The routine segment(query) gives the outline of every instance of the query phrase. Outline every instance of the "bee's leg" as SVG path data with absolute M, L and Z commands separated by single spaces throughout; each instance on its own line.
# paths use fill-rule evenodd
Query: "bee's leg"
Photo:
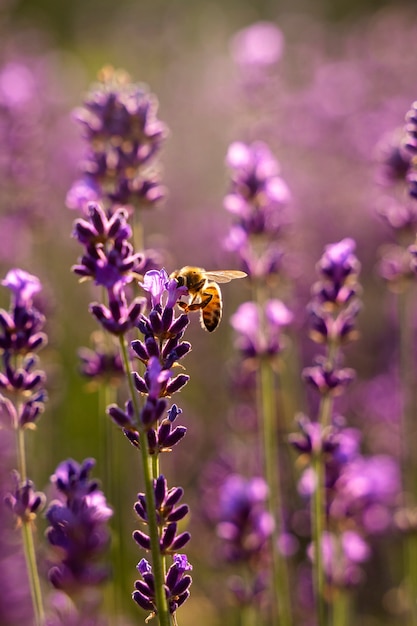
M 203 296 L 205 296 L 204 299 L 198 302 L 195 302 L 196 297 L 195 295 L 193 299 L 189 305 L 184 302 L 177 302 L 178 305 L 183 309 L 185 313 L 196 311 L 205 308 L 209 303 L 213 299 L 211 294 L 204 293 Z

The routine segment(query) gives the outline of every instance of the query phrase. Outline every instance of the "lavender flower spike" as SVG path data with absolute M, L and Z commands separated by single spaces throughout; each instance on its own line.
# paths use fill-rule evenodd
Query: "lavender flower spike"
M 107 504 L 104 495 L 99 489 L 96 481 L 90 479 L 89 474 L 94 464 L 92 459 L 86 460 L 80 465 L 71 459 L 60 464 L 51 479 L 58 491 L 58 499 L 52 502 L 47 511 L 46 515 L 49 525 L 46 536 L 55 554 L 55 564 L 49 570 L 49 578 L 54 587 L 70 593 L 82 591 L 86 587 L 95 586 L 104 582 L 109 577 L 109 569 L 102 561 L 109 544 L 110 535 L 106 525 L 113 512 Z

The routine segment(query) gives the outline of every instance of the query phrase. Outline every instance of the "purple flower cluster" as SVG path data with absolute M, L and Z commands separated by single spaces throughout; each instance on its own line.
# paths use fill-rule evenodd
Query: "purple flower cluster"
M 145 207 L 155 205 L 165 194 L 154 160 L 167 134 L 167 127 L 157 117 L 158 102 L 145 85 L 133 84 L 126 73 L 107 67 L 102 70 L 100 80 L 87 95 L 83 106 L 75 112 L 75 118 L 82 125 L 88 149 L 81 168 L 81 178 L 74 183 L 67 196 L 67 207 L 83 211 L 89 201 L 103 201 L 106 206 L 129 205 L 133 207 Z
M 400 487 L 400 477 L 398 467 L 393 458 L 383 455 L 365 456 L 360 453 L 361 436 L 358 430 L 346 427 L 342 420 L 335 421 L 333 425 L 324 428 L 317 422 L 311 422 L 306 416 L 298 418 L 299 432 L 290 436 L 290 443 L 300 454 L 300 460 L 305 468 L 298 483 L 300 495 L 311 498 L 317 486 L 315 473 L 311 465 L 313 457 L 320 450 L 322 454 L 325 466 L 325 488 L 326 512 L 329 530 L 324 533 L 321 540 L 324 568 L 328 581 L 335 586 L 350 586 L 360 583 L 363 577 L 361 563 L 369 558 L 371 550 L 368 542 L 375 534 L 384 532 L 393 528 L 393 512 L 397 502 L 397 497 Z
M 185 504 L 177 506 L 183 495 L 183 489 L 179 487 L 168 489 L 167 482 L 164 476 L 160 475 L 154 482 L 155 507 L 158 527 L 161 529 L 160 540 L 160 551 L 162 555 L 174 554 L 181 550 L 190 540 L 190 533 L 184 532 L 177 534 L 178 522 L 185 518 L 189 511 L 189 507 Z M 138 500 L 135 504 L 134 508 L 139 518 L 146 524 L 147 522 L 147 507 L 146 498 L 144 493 L 138 493 Z M 150 539 L 148 535 L 140 530 L 134 530 L 133 537 L 140 547 L 149 551 L 151 546 Z
M 164 589 L 167 600 L 170 614 L 174 614 L 177 609 L 186 601 L 190 594 L 189 590 L 192 580 L 190 575 L 186 573 L 192 569 L 191 565 L 188 561 L 186 556 L 182 554 L 176 554 L 173 559 L 173 563 L 170 567 L 165 577 L 165 582 Z M 139 563 L 137 567 L 142 579 L 135 582 L 135 590 L 132 596 L 139 606 L 146 610 L 151 611 L 151 616 L 156 615 L 155 590 L 155 584 L 151 566 L 146 559 L 142 559 Z
M 0 341 L 2 368 L 0 375 L 0 400 L 1 420 L 3 424 L 15 429 L 29 427 L 33 427 L 43 410 L 46 399 L 45 382 L 45 372 L 36 369 L 37 359 L 35 352 L 39 351 L 46 343 L 47 339 L 43 329 L 45 321 L 43 314 L 36 308 L 33 302 L 33 297 L 42 289 L 38 278 L 20 269 L 14 269 L 9 271 L 2 283 L 12 291 L 12 297 L 9 311 L 0 310 Z
M 405 146 L 411 156 L 411 160 L 410 167 L 407 173 L 407 180 L 411 197 L 417 200 L 417 100 L 412 105 L 406 116 L 405 137 Z
M 359 262 L 354 253 L 356 245 L 352 239 L 346 238 L 337 243 L 326 246 L 324 253 L 318 264 L 317 269 L 320 279 L 312 288 L 312 299 L 309 306 L 310 328 L 310 336 L 314 341 L 338 348 L 356 337 L 356 320 L 360 307 L 357 296 L 360 291 L 357 279 L 360 268 Z
M 113 404 L 108 408 L 108 412 L 114 421 L 121 427 L 128 430 L 146 431 L 151 449 L 160 449 L 174 445 L 176 437 L 182 438 L 184 431 L 177 429 L 171 430 L 170 426 L 179 413 L 174 404 L 169 413 L 168 419 L 164 419 L 167 408 L 167 402 L 165 398 L 180 390 L 189 381 L 189 376 L 184 374 L 173 375 L 172 369 L 191 349 L 191 344 L 182 339 L 189 320 L 185 313 L 175 317 L 174 308 L 177 301 L 186 288 L 180 287 L 175 279 L 170 280 L 165 270 L 151 270 L 145 274 L 143 288 L 150 293 L 152 307 L 148 316 L 141 312 L 137 326 L 144 338 L 131 341 L 132 350 L 139 360 L 146 368 L 143 376 L 136 372 L 132 373 L 136 391 L 145 397 L 145 402 L 140 412 L 139 424 L 134 413 L 132 401 L 126 403 L 125 411 Z M 169 437 L 169 443 L 165 440 Z
M 227 155 L 226 162 L 231 172 L 231 187 L 224 200 L 224 208 L 234 215 L 235 221 L 225 242 L 227 249 L 238 253 L 242 262 L 242 268 L 252 277 L 263 279 L 280 271 L 283 253 L 279 243 L 279 237 L 289 222 L 288 205 L 290 194 L 288 187 L 280 175 L 279 165 L 266 144 L 258 142 L 248 145 L 241 142 L 236 142 L 230 145 Z
M 337 243 L 326 246 L 324 253 L 317 266 L 320 279 L 312 288 L 312 300 L 309 307 L 312 339 L 326 346 L 326 353 L 317 357 L 315 365 L 304 369 L 302 378 L 322 396 L 319 421 L 312 421 L 304 416 L 298 419 L 299 433 L 290 435 L 290 442 L 300 455 L 305 467 L 298 485 L 299 491 L 303 496 L 312 497 L 320 487 L 317 481 L 317 458 L 324 466 L 324 506 L 327 522 L 320 540 L 323 568 L 329 584 L 347 587 L 360 583 L 363 574 L 361 564 L 371 555 L 367 538 L 392 526 L 392 513 L 400 485 L 398 467 L 390 457 L 382 456 L 365 457 L 360 452 L 360 434 L 357 430 L 346 427 L 343 419 L 334 416 L 331 400 L 336 394 L 343 393 L 355 376 L 354 370 L 340 366 L 342 345 L 356 337 L 356 319 L 359 309 L 358 295 L 360 291 L 358 280 L 360 265 L 354 253 L 355 243 L 350 239 L 345 239 Z M 314 557 L 315 546 L 309 554 Z
M 98 585 L 106 581 L 110 574 L 108 566 L 102 563 L 103 557 L 109 545 L 110 536 L 107 523 L 113 513 L 107 504 L 103 493 L 99 489 L 97 481 L 90 478 L 90 473 L 95 463 L 93 459 L 86 459 L 80 464 L 70 459 L 59 464 L 51 480 L 57 491 L 57 497 L 48 507 L 46 515 L 49 525 L 46 532 L 46 537 L 52 548 L 51 560 L 55 563 L 50 567 L 48 575 L 53 586 L 64 591 L 70 595 L 89 587 Z

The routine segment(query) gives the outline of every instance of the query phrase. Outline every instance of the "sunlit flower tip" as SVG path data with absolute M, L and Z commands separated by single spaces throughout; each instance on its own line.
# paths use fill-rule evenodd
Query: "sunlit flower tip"
M 44 506 L 47 498 L 43 492 L 35 492 L 33 482 L 27 479 L 21 483 L 18 472 L 13 472 L 13 475 L 15 486 L 13 493 L 7 494 L 4 499 L 5 504 L 9 507 L 16 517 L 23 523 L 27 523 L 34 520 L 37 514 Z
M 240 305 L 234 314 L 230 317 L 230 323 L 235 331 L 253 339 L 256 337 L 259 331 L 260 321 L 260 317 L 259 308 L 255 302 L 245 302 Z
M 234 61 L 243 68 L 260 67 L 269 67 L 278 62 L 282 55 L 284 44 L 284 39 L 281 30 L 271 22 L 261 21 L 251 25 L 235 34 L 231 42 L 231 51 Z
M 139 563 L 138 562 L 137 568 L 140 574 L 143 576 L 147 574 L 152 574 L 152 568 L 148 561 L 144 558 L 143 557 Z
M 33 296 L 41 290 L 42 288 L 40 281 L 36 276 L 32 275 L 25 271 L 19 268 L 10 270 L 2 281 L 2 285 L 10 289 L 14 295 L 14 306 L 19 307 L 30 308 L 32 304 Z
M 266 318 L 270 324 L 278 328 L 289 325 L 293 320 L 293 314 L 286 306 L 282 301 L 276 299 L 268 300 L 265 306 L 265 312 Z
M 158 270 L 154 269 L 155 270 L 150 270 L 144 275 L 143 282 L 139 282 L 139 284 L 145 291 L 150 292 L 152 308 L 161 305 L 162 296 L 166 290 L 169 279 L 168 275 L 165 269 Z
M 343 281 L 352 274 L 357 274 L 360 269 L 360 264 L 357 258 L 354 254 L 356 244 L 354 240 L 350 238 L 345 238 L 339 242 L 325 246 L 324 253 L 318 264 L 318 270 L 328 278 L 333 281 L 339 283 Z

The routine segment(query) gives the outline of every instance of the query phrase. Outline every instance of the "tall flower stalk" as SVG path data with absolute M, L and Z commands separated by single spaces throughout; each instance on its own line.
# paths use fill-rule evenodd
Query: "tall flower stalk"
M 314 552 L 313 559 L 314 580 L 318 625 L 324 626 L 330 618 L 326 609 L 326 576 L 324 539 L 328 530 L 328 503 L 326 499 L 326 454 L 324 435 L 332 427 L 334 395 L 341 392 L 353 377 L 353 370 L 341 368 L 342 347 L 356 336 L 355 319 L 360 308 L 357 297 L 359 286 L 357 281 L 360 265 L 354 253 L 355 243 L 350 239 L 345 239 L 337 243 L 327 246 L 317 266 L 319 280 L 312 288 L 312 299 L 309 307 L 311 327 L 310 335 L 313 340 L 324 345 L 325 353 L 317 358 L 314 366 L 303 371 L 304 378 L 320 393 L 320 399 L 315 436 L 311 438 L 311 463 L 315 484 L 311 504 L 311 517 Z M 330 598 L 330 604 L 336 599 Z
M 412 626 L 417 626 L 417 607 L 414 599 L 417 593 L 417 542 L 413 524 L 405 523 L 416 504 L 417 495 L 416 466 L 414 459 L 413 439 L 415 415 L 417 404 L 415 389 L 416 366 L 412 348 L 413 338 L 413 314 L 415 307 L 415 267 L 416 245 L 412 244 L 417 227 L 416 168 L 417 107 L 414 102 L 406 116 L 405 127 L 392 134 L 390 141 L 382 142 L 382 146 L 379 166 L 380 170 L 379 180 L 383 187 L 383 193 L 380 212 L 395 242 L 382 248 L 380 272 L 396 299 L 398 334 L 398 367 L 400 375 L 401 413 L 401 439 L 402 443 L 401 456 L 403 485 L 402 510 L 399 515 L 401 531 L 407 531 L 403 544 L 403 561 L 405 577 L 405 588 L 408 599 L 408 623 Z
M 191 568 L 185 556 L 176 554 L 190 541 L 189 532 L 177 533 L 177 523 L 189 512 L 186 505 L 175 507 L 182 494 L 182 488 L 168 489 L 166 479 L 160 472 L 159 455 L 180 441 L 185 433 L 185 428 L 171 426 L 180 412 L 174 404 L 167 413 L 167 397 L 180 390 L 190 378 L 182 373 L 173 376 L 172 368 L 191 350 L 191 345 L 182 339 L 185 329 L 189 322 L 187 315 L 174 316 L 174 308 L 178 300 L 187 290 L 174 279 L 169 279 L 165 271 L 150 270 L 145 275 L 142 286 L 151 296 L 151 310 L 147 316 L 142 312 L 137 326 L 143 338 L 132 341 L 131 347 L 136 356 L 145 367 L 144 375 L 137 372 L 129 373 L 129 387 L 132 395 L 124 410 L 115 405 L 110 406 L 108 411 L 113 420 L 120 426 L 133 445 L 139 448 L 145 489 L 144 493 L 139 493 L 135 509 L 140 519 L 147 527 L 147 533 L 140 530 L 134 532 L 133 537 L 141 548 L 151 553 L 152 565 L 142 559 L 137 568 L 143 579 L 136 582 L 133 599 L 143 608 L 158 616 L 160 626 L 168 626 L 176 621 L 176 609 L 188 598 L 191 579 L 186 572 Z M 129 367 L 127 351 L 124 346 L 122 350 L 125 367 Z M 174 561 L 167 571 L 167 559 L 168 555 L 174 555 Z M 139 397 L 143 397 L 145 402 L 139 403 Z
M 25 437 L 27 431 L 36 428 L 36 423 L 44 409 L 46 394 L 44 387 L 46 373 L 36 369 L 37 361 L 36 352 L 46 344 L 46 336 L 43 331 L 44 315 L 33 305 L 33 297 L 42 289 L 38 278 L 20 269 L 14 269 L 9 271 L 2 284 L 11 290 L 13 295 L 9 311 L 0 310 L 0 341 L 2 368 L 0 375 L 0 400 L 3 425 L 15 431 L 18 472 L 15 475 L 15 489 L 8 501 L 22 529 L 22 535 L 36 626 L 42 626 L 44 618 L 44 610 L 33 536 L 33 522 L 40 507 L 43 503 L 43 497 L 33 491 L 33 483 L 28 479 Z
M 281 329 L 291 321 L 291 314 L 281 302 L 274 298 L 274 288 L 281 270 L 283 252 L 279 239 L 288 223 L 287 206 L 289 199 L 288 187 L 279 174 L 279 165 L 266 144 L 257 141 L 250 145 L 235 141 L 228 149 L 227 164 L 231 171 L 231 186 L 224 202 L 225 208 L 235 216 L 235 222 L 231 228 L 226 243 L 227 248 L 240 256 L 242 268 L 249 274 L 253 287 L 253 301 L 243 304 L 232 319 L 232 324 L 239 335 L 238 343 L 246 359 L 256 363 L 256 394 L 260 434 L 260 447 L 265 479 L 269 489 L 267 503 L 269 513 L 276 521 L 270 537 L 272 576 L 270 587 L 272 623 L 287 626 L 291 623 L 290 592 L 287 565 L 278 548 L 280 535 L 283 531 L 283 487 L 281 445 L 279 438 L 278 417 L 282 413 L 278 404 L 277 390 L 278 384 L 278 361 L 283 345 Z

